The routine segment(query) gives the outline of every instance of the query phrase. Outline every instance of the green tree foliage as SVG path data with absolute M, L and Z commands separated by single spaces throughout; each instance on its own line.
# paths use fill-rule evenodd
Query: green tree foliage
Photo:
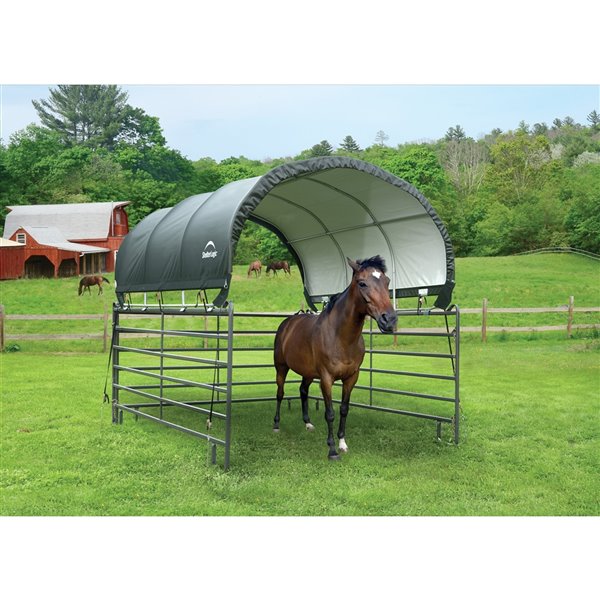
M 158 118 L 147 115 L 142 109 L 136 108 L 126 105 L 123 111 L 122 116 L 121 124 L 117 138 L 117 142 L 131 146 L 141 150 L 151 147 L 158 146 L 165 146 L 166 142 Z
M 570 200 L 568 209 L 565 219 L 565 227 L 568 233 L 569 246 L 600 254 L 600 164 L 588 164 L 571 172 L 571 180 L 570 185 L 572 194 Z
M 466 139 L 466 135 L 463 129 L 459 124 L 454 127 L 450 127 L 447 131 L 445 135 L 445 141 L 460 141 Z
M 551 159 L 550 149 L 548 140 L 543 136 L 531 136 L 519 130 L 515 135 L 501 136 L 491 148 L 491 163 L 488 173 L 488 182 L 494 189 L 499 200 L 509 206 L 523 201 L 527 194 L 541 185 L 546 174 L 546 168 Z
M 359 153 L 361 149 L 357 143 L 352 136 L 348 135 L 345 137 L 340 145 L 340 149 L 341 151 L 353 154 L 355 153 Z
M 592 110 L 587 116 L 587 121 L 589 121 L 593 130 L 595 131 L 599 131 L 600 129 L 600 115 L 596 110 Z
M 235 255 L 235 264 L 249 264 L 256 260 L 260 260 L 266 266 L 270 261 L 281 260 L 293 261 L 292 256 L 285 246 L 274 233 L 263 227 L 251 221 L 247 221 L 245 225 L 237 245 Z
M 322 140 L 322 141 L 315 145 L 311 147 L 308 153 L 308 157 L 312 157 L 329 156 L 333 154 L 333 148 L 330 143 L 326 140 Z
M 413 184 L 430 201 L 448 228 L 457 255 L 498 255 L 550 245 L 569 245 L 600 253 L 600 125 L 598 111 L 592 110 L 587 117 L 588 126 L 582 126 L 569 117 L 555 118 L 549 128 L 543 121 L 530 127 L 522 120 L 514 132 L 495 129 L 478 141 L 468 138 L 460 125 L 450 127 L 442 139 L 429 144 L 406 144 L 393 148 L 386 145 L 388 136 L 380 129 L 372 146 L 362 150 L 351 136 L 346 136 L 335 153 L 352 155 L 374 164 Z M 116 86 L 58 86 L 47 101 L 35 101 L 43 126 L 31 125 L 11 136 L 7 146 L 0 144 L 0 217 L 4 218 L 6 205 L 23 204 L 130 200 L 128 209 L 131 226 L 158 208 L 170 206 L 193 194 L 211 192 L 231 182 L 260 175 L 291 159 L 281 158 L 262 162 L 234 156 L 218 162 L 208 156 L 192 163 L 178 151 L 168 148 L 158 119 L 127 103 L 127 96 Z M 291 260 L 288 250 L 272 232 L 248 221 L 237 245 L 236 262 Z M 296 159 L 332 155 L 335 151 L 326 139 L 299 154 Z
M 50 91 L 50 98 L 32 102 L 39 116 L 43 126 L 58 133 L 62 141 L 69 144 L 81 144 L 92 147 L 113 147 L 126 115 L 127 94 L 114 85 L 60 85 Z
M 435 152 L 424 144 L 416 146 L 407 146 L 389 158 L 384 159 L 381 164 L 382 168 L 412 184 L 427 197 L 433 199 L 438 199 L 442 197 L 448 186 L 448 180 Z

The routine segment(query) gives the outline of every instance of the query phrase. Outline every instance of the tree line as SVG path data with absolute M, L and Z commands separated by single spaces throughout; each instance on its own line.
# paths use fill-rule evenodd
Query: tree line
M 12 135 L 7 144 L 0 142 L 0 214 L 3 224 L 7 205 L 130 200 L 128 210 L 131 226 L 158 208 L 172 206 L 190 195 L 213 191 L 232 181 L 260 175 L 285 162 L 320 156 L 344 155 L 363 159 L 413 184 L 426 196 L 448 228 L 457 256 L 488 256 L 509 254 L 549 246 L 571 246 L 600 254 L 600 115 L 593 109 L 583 125 L 566 116 L 555 118 L 552 124 L 520 122 L 513 131 L 495 129 L 478 140 L 468 137 L 459 124 L 449 127 L 443 138 L 433 141 L 387 146 L 389 136 L 382 130 L 375 133 L 373 144 L 363 149 L 349 134 L 335 146 L 325 139 L 293 156 L 257 161 L 239 155 L 218 162 L 208 156 L 192 162 L 167 145 L 158 119 L 128 104 L 128 95 L 115 85 L 64 85 L 51 89 L 49 98 L 32 101 L 42 125 L 31 125 Z M 248 221 L 238 245 L 235 262 L 291 258 L 274 235 L 265 229 Z

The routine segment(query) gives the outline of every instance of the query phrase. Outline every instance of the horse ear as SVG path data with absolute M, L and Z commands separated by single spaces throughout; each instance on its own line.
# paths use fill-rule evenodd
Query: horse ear
M 346 257 L 347 259 L 348 265 L 352 268 L 354 272 L 358 272 L 360 270 L 360 266 L 357 262 L 350 259 L 351 258 Z

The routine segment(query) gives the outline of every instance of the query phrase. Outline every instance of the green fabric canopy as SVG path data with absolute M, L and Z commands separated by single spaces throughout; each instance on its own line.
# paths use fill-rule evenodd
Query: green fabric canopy
M 229 183 L 214 192 L 191 196 L 173 207 L 158 210 L 141 221 L 125 238 L 118 253 L 115 274 L 117 295 L 122 302 L 125 293 L 170 290 L 220 290 L 214 304 L 220 305 L 227 299 L 236 245 L 247 218 L 267 227 L 278 235 L 294 256 L 302 274 L 306 298 L 312 306 L 347 287 L 352 276 L 345 258 L 361 259 L 380 254 L 387 262 L 391 295 L 398 297 L 437 295 L 435 305 L 444 309 L 450 304 L 454 281 L 454 254 L 447 230 L 425 197 L 412 185 L 369 163 L 348 157 L 322 157 L 280 165 L 262 176 Z

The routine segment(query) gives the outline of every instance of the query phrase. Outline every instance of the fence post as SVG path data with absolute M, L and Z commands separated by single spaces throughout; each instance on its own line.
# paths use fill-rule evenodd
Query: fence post
M 4 352 L 5 342 L 5 331 L 4 326 L 5 320 L 4 305 L 0 305 L 0 352 Z
M 482 342 L 486 342 L 487 340 L 487 298 L 484 297 L 482 307 L 482 328 L 481 330 Z
M 572 326 L 573 322 L 574 304 L 574 296 L 570 296 L 569 298 L 568 313 L 567 334 L 569 338 L 572 337 Z

